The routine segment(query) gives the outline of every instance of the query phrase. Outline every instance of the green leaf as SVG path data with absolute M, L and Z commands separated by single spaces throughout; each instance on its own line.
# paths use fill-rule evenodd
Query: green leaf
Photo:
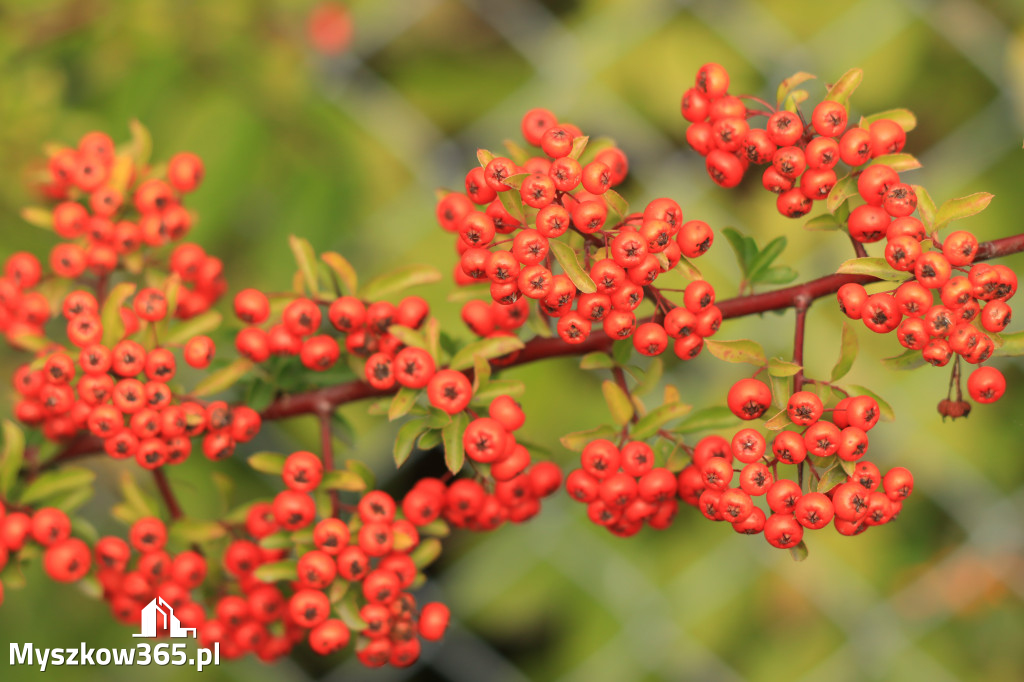
M 780 377 L 789 377 L 794 375 L 801 371 L 802 366 L 795 363 L 783 360 L 777 357 L 774 357 L 768 360 L 767 367 L 768 372 L 771 376 Z
M 440 540 L 434 537 L 429 537 L 422 540 L 415 550 L 412 551 L 409 555 L 416 567 L 421 570 L 431 564 L 440 556 L 442 547 Z
M 368 300 L 377 300 L 394 293 L 413 287 L 441 281 L 441 272 L 433 266 L 423 265 L 409 265 L 384 274 L 375 278 L 366 284 L 360 292 L 358 297 Z
M 518 337 L 510 336 L 492 336 L 468 344 L 458 351 L 452 359 L 449 368 L 457 370 L 464 370 L 474 366 L 474 361 L 477 356 L 489 360 L 503 356 L 524 348 L 524 343 Z
M 797 545 L 789 549 L 790 555 L 795 562 L 799 562 L 803 561 L 807 558 L 809 553 L 805 543 L 802 539 Z
M 306 239 L 293 235 L 289 235 L 289 245 L 299 270 L 302 274 L 306 288 L 310 295 L 314 297 L 318 296 L 319 292 L 316 267 L 316 254 L 310 242 Z
M 520 190 L 523 182 L 530 174 L 523 172 L 525 173 L 514 174 L 505 179 L 504 183 L 515 190 Z
M 367 483 L 357 472 L 346 469 L 337 469 L 325 473 L 321 482 L 320 489 L 325 490 L 337 490 L 349 492 L 361 492 L 367 489 Z
M 619 193 L 612 189 L 608 189 L 602 196 L 607 204 L 610 213 L 616 218 L 615 222 L 617 222 L 629 214 L 629 204 Z M 616 223 L 609 221 L 609 226 Z M 587 294 L 592 292 L 583 292 Z
M 741 271 L 742 278 L 746 279 L 749 269 L 749 264 L 757 252 L 756 242 L 750 237 L 742 235 L 735 229 L 731 227 L 725 227 L 721 231 L 726 238 L 733 250 Z
M 231 388 L 253 368 L 254 364 L 251 360 L 244 358 L 238 358 L 228 365 L 210 374 L 196 385 L 190 393 L 191 397 L 202 397 L 219 393 Z
M 121 282 L 113 287 L 109 293 L 101 311 L 101 322 L 103 330 L 102 341 L 103 345 L 111 347 L 124 337 L 125 328 L 120 313 L 120 309 L 126 299 L 136 291 L 136 284 L 129 282 Z
M 219 328 L 223 321 L 223 315 L 218 310 L 209 310 L 187 320 L 177 322 L 162 341 L 164 345 L 177 345 L 185 343 L 193 337 L 207 334 Z
M 781 108 L 792 89 L 809 80 L 817 78 L 815 75 L 802 71 L 796 73 L 782 81 L 779 86 L 777 92 L 777 107 Z
M 122 469 L 119 479 L 119 486 L 126 505 L 130 508 L 137 514 L 139 518 L 150 516 L 157 516 L 159 513 L 159 508 L 155 501 L 144 494 L 131 472 Z
M 791 423 L 788 417 L 787 409 L 782 409 L 765 422 L 765 428 L 772 431 L 779 431 L 783 429 Z
M 752 282 L 767 284 L 785 284 L 790 283 L 797 279 L 798 275 L 797 271 L 787 266 L 772 266 L 758 275 Z
M 415 406 L 417 398 L 420 394 L 419 390 L 406 387 L 401 387 L 392 399 L 388 413 L 388 417 L 389 421 L 394 421 L 408 414 L 411 409 Z
M 133 119 L 129 124 L 131 138 L 127 152 L 131 158 L 134 164 L 136 169 L 142 169 L 149 165 L 152 153 L 152 137 L 147 127 L 143 125 L 139 120 Z
M 566 449 L 575 452 L 583 451 L 582 450 L 586 444 L 594 440 L 611 438 L 618 434 L 618 430 L 609 425 L 602 425 L 592 429 L 568 433 L 560 437 L 560 442 Z
M 366 629 L 368 625 L 360 616 L 359 594 L 362 590 L 348 590 L 338 606 L 337 611 L 339 617 L 345 624 L 349 628 L 354 632 L 360 632 Z
M 492 380 L 477 393 L 473 396 L 473 403 L 480 405 L 485 405 L 495 398 L 501 395 L 516 396 L 522 395 L 525 391 L 525 384 L 520 380 Z
M 341 284 L 345 292 L 350 295 L 354 295 L 357 290 L 358 278 L 356 271 L 349 261 L 337 252 L 329 251 L 321 254 L 320 259 L 334 272 Z
M 526 222 L 527 218 L 526 210 L 521 195 L 518 191 L 505 191 L 498 193 L 498 197 L 502 205 L 512 218 L 518 221 L 522 224 Z
M 465 452 L 463 445 L 463 434 L 469 422 L 469 418 L 465 412 L 458 412 L 442 430 L 442 438 L 445 449 L 445 464 L 453 474 L 457 474 L 462 468 L 464 464 Z
M 849 99 L 852 94 L 860 84 L 863 78 L 863 71 L 859 68 L 853 68 L 844 73 L 829 89 L 824 99 L 835 101 L 847 107 Z
M 508 157 L 518 165 L 522 167 L 533 156 L 520 145 L 514 141 L 509 139 L 504 139 L 503 144 L 508 154 Z
M 596 293 L 596 286 L 588 273 L 580 266 L 575 250 L 564 242 L 556 239 L 551 239 L 549 242 L 550 250 L 553 254 L 565 273 L 577 288 L 583 293 Z
M 616 365 L 612 357 L 606 353 L 601 351 L 594 351 L 583 356 L 580 361 L 580 369 L 586 370 L 601 369 L 610 369 Z
M 901 281 L 907 278 L 907 273 L 897 271 L 890 266 L 883 257 L 865 257 L 846 260 L 840 265 L 836 272 L 842 274 L 869 275 L 886 281 Z
M 857 385 L 852 385 L 848 387 L 850 395 L 866 395 L 875 399 L 879 406 L 880 412 L 880 419 L 883 421 L 895 421 L 895 415 L 894 411 L 890 404 L 873 391 L 865 387 Z
M 642 376 L 637 379 L 637 384 L 633 387 L 632 391 L 633 397 L 645 395 L 654 389 L 660 381 L 664 372 L 664 362 L 660 357 L 656 357 L 651 360 Z
M 484 149 L 477 149 L 477 158 L 479 163 L 481 167 L 486 167 L 488 163 L 494 159 L 495 155 L 488 150 Z
M 427 341 L 425 335 L 418 330 L 398 324 L 388 326 L 387 332 L 407 346 L 425 349 L 427 348 Z
M 918 212 L 927 232 L 931 232 L 935 227 L 937 210 L 936 205 L 929 192 L 923 186 L 917 185 L 912 185 L 918 199 Z
M 10 492 L 17 479 L 24 459 L 25 443 L 24 433 L 19 426 L 12 421 L 5 419 L 0 426 L 3 436 L 4 447 L 0 459 L 0 499 L 9 499 Z
M 36 227 L 53 231 L 53 211 L 45 208 L 34 206 L 30 206 L 22 209 L 21 216 L 24 221 Z
M 474 356 L 473 371 L 474 369 L 473 384 L 473 395 L 477 394 L 480 388 L 486 385 L 490 380 L 492 373 L 492 368 L 489 361 L 481 355 Z
M 696 411 L 685 420 L 672 429 L 673 432 L 683 434 L 704 431 L 734 428 L 739 419 L 725 406 L 712 406 Z
M 808 91 L 803 89 L 792 90 L 787 97 L 783 105 L 783 109 L 794 113 L 798 113 L 800 104 L 808 99 L 809 95 Z
M 424 333 L 427 345 L 426 349 L 434 361 L 435 366 L 439 366 L 441 361 L 441 339 L 440 322 L 437 318 L 431 317 L 424 326 Z
M 747 363 L 762 367 L 767 362 L 764 350 L 760 344 L 754 341 L 746 339 L 727 341 L 716 341 L 709 339 L 704 339 L 704 346 L 713 356 L 721 360 L 732 363 Z
M 1019 332 L 999 334 L 997 346 L 992 355 L 994 357 L 1012 357 L 1024 355 L 1024 331 Z M 994 342 L 998 339 L 993 338 Z
M 43 506 L 36 503 L 70 490 L 91 485 L 95 478 L 95 473 L 88 469 L 72 466 L 65 466 L 61 468 L 43 472 L 30 483 L 26 485 L 20 496 L 19 502 L 26 505 Z
M 835 216 L 830 213 L 817 216 L 807 221 L 803 226 L 805 230 L 814 231 L 832 231 L 842 229 L 843 224 L 837 220 Z
M 909 370 L 921 367 L 927 364 L 922 355 L 920 350 L 907 349 L 899 355 L 882 359 L 881 362 L 887 369 L 896 370 Z
M 779 409 L 785 408 L 788 400 L 792 392 L 793 383 L 790 377 L 782 377 L 770 374 L 768 374 L 768 382 L 771 392 L 773 404 Z
M 910 110 L 903 108 L 897 108 L 862 117 L 859 123 L 859 127 L 867 129 L 875 121 L 886 119 L 891 120 L 899 124 L 905 132 L 909 132 L 918 126 L 916 117 Z
M 179 519 L 171 523 L 168 530 L 169 535 L 184 544 L 209 542 L 223 537 L 228 533 L 225 527 L 220 521 L 191 519 Z
M 621 426 L 627 424 L 633 416 L 635 411 L 633 403 L 627 393 L 613 381 L 609 380 L 605 380 L 602 384 L 602 392 L 613 420 Z
M 831 381 L 837 381 L 847 374 L 851 368 L 858 352 L 858 340 L 855 329 L 848 321 L 844 321 L 842 331 L 840 355 L 836 363 L 831 372 Z
M 640 419 L 630 431 L 631 438 L 635 440 L 643 440 L 654 435 L 669 422 L 683 417 L 692 411 L 693 406 L 681 403 L 672 403 L 659 406 Z
M 898 173 L 921 168 L 921 164 L 917 158 L 912 155 L 905 153 L 892 154 L 882 155 L 871 160 L 868 166 L 877 165 L 886 165 L 890 167 Z
M 422 433 L 416 442 L 416 446 L 422 450 L 430 450 L 441 445 L 443 441 L 442 440 L 441 429 L 428 429 Z
M 569 157 L 575 160 L 578 160 L 586 148 L 590 137 L 583 135 L 573 138 L 572 146 Z
M 295 559 L 285 559 L 279 561 L 263 564 L 256 568 L 254 572 L 254 577 L 258 580 L 265 583 L 274 583 L 280 581 L 285 581 L 292 582 L 298 579 L 297 562 Z
M 839 464 L 844 471 L 848 476 L 854 475 L 856 471 L 856 467 L 857 463 L 854 461 L 840 460 Z
M 857 183 L 856 179 L 850 175 L 847 175 L 837 181 L 831 190 L 826 200 L 826 209 L 831 214 L 835 214 L 841 205 L 850 198 L 858 195 Z
M 427 418 L 415 418 L 406 422 L 399 428 L 393 448 L 393 455 L 396 468 L 400 468 L 412 453 L 416 441 L 422 433 L 427 430 Z
M 614 341 L 612 348 L 612 355 L 613 359 L 617 365 L 622 366 L 627 364 L 631 356 L 633 349 L 632 341 L 628 339 Z
M 255 470 L 264 473 L 274 475 L 280 475 L 283 471 L 285 464 L 286 456 L 280 453 L 267 451 L 262 451 L 251 455 L 247 460 L 250 467 Z
M 441 538 L 449 536 L 451 532 L 449 524 L 441 518 L 438 518 L 433 521 L 418 528 L 419 532 L 421 536 L 428 536 Z
M 675 269 L 679 271 L 683 277 L 690 281 L 702 280 L 703 277 L 699 269 L 695 266 L 684 256 L 681 255 Z
M 949 200 L 943 203 L 938 209 L 935 220 L 935 229 L 941 229 L 950 222 L 978 214 L 986 209 L 995 195 L 985 192 L 979 192 L 963 197 Z
M 826 493 L 834 487 L 847 481 L 848 475 L 838 463 L 837 463 L 821 473 L 821 477 L 817 484 L 816 491 L 822 493 Z
M 375 488 L 375 475 L 366 463 L 360 460 L 354 459 L 347 459 L 345 462 L 345 469 L 354 473 L 362 479 L 367 489 L 371 489 Z
M 780 236 L 770 242 L 754 256 L 749 265 L 749 279 L 752 281 L 758 281 L 759 277 L 783 251 L 786 248 L 787 240 L 785 236 Z

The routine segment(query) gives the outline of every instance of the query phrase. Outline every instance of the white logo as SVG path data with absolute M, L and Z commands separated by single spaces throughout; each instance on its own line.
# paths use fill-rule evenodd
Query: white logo
M 158 629 L 168 630 L 170 638 L 186 638 L 190 632 L 195 639 L 196 635 L 196 628 L 182 628 L 179 619 L 173 614 L 173 608 L 160 597 L 156 597 L 146 606 L 141 610 L 142 633 L 131 635 L 137 637 L 156 638 Z M 163 616 L 162 629 L 158 624 L 158 614 Z

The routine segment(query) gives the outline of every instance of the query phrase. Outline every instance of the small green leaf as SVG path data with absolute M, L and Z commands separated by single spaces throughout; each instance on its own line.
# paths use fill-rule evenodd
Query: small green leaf
M 446 537 L 450 535 L 451 531 L 449 524 L 439 517 L 433 521 L 418 528 L 421 536 L 442 537 Z
M 837 485 L 847 482 L 848 475 L 838 463 L 821 473 L 821 477 L 817 484 L 816 490 L 821 493 L 825 493 L 829 491 Z
M 849 477 L 855 475 L 857 463 L 855 461 L 839 460 L 839 464 L 843 470 Z
M 168 531 L 169 535 L 184 544 L 203 543 L 219 539 L 225 536 L 227 532 L 225 526 L 218 521 L 191 519 L 179 519 L 171 523 Z
M 275 475 L 279 475 L 283 472 L 286 458 L 285 454 L 267 451 L 261 451 L 250 456 L 247 461 L 250 467 L 257 471 L 268 474 Z
M 408 414 L 415 404 L 420 392 L 419 390 L 406 387 L 401 387 L 392 399 L 388 413 L 388 417 L 389 421 L 394 421 Z
M 802 370 L 802 366 L 795 363 L 783 360 L 777 357 L 774 357 L 768 360 L 767 368 L 769 375 L 777 377 L 788 377 L 793 376 Z
M 894 411 L 890 404 L 873 391 L 865 387 L 857 385 L 852 385 L 848 387 L 850 395 L 866 395 L 875 399 L 879 406 L 880 414 L 881 421 L 895 421 L 895 416 Z
M 387 331 L 404 345 L 423 349 L 427 349 L 427 340 L 423 333 L 416 329 L 397 324 L 388 326 Z
M 253 368 L 254 364 L 251 360 L 244 358 L 238 358 L 228 365 L 210 374 L 196 385 L 190 393 L 191 397 L 202 397 L 219 393 L 232 387 Z
M 840 274 L 869 275 L 886 281 L 901 281 L 907 278 L 907 273 L 897 271 L 890 266 L 883 257 L 865 257 L 846 260 L 840 265 L 836 272 Z
M 119 479 L 119 486 L 126 505 L 132 509 L 140 518 L 150 516 L 157 516 L 159 513 L 159 508 L 155 501 L 144 494 L 134 477 L 129 471 L 122 470 Z
M 610 413 L 614 421 L 621 426 L 626 424 L 630 421 L 634 414 L 634 405 L 625 391 L 613 381 L 609 380 L 605 380 L 602 384 L 602 391 Z
M 416 447 L 422 450 L 430 450 L 441 445 L 443 441 L 442 440 L 441 429 L 428 429 L 420 435 L 416 442 Z
M 437 318 L 431 317 L 424 326 L 424 333 L 426 341 L 426 349 L 434 361 L 435 365 L 440 365 L 441 357 L 441 339 L 440 322 Z
M 704 431 L 734 428 L 738 419 L 726 406 L 712 406 L 696 411 L 685 420 L 671 430 L 675 433 L 683 434 Z
M 832 231 L 842 229 L 843 224 L 837 220 L 835 216 L 831 214 L 822 214 L 807 221 L 803 226 L 805 230 L 814 231 Z
M 927 189 L 919 185 L 912 185 L 918 200 L 918 212 L 925 227 L 927 232 L 931 232 L 934 228 L 936 221 L 937 208 L 935 203 Z
M 752 282 L 764 284 L 786 284 L 795 281 L 799 276 L 797 271 L 787 266 L 772 266 L 758 275 Z
M 285 581 L 292 582 L 298 579 L 297 561 L 294 559 L 285 559 L 279 561 L 263 564 L 256 568 L 254 572 L 254 577 L 258 580 L 264 583 L 274 583 L 280 581 Z
M 474 395 L 489 382 L 492 374 L 492 368 L 489 361 L 481 355 L 476 355 L 474 358 L 473 370 L 474 370 L 472 390 Z
M 631 438 L 635 440 L 643 440 L 654 435 L 668 423 L 689 414 L 692 410 L 692 405 L 680 403 L 673 403 L 659 406 L 640 419 L 630 431 Z
M 618 434 L 618 430 L 609 425 L 602 425 L 592 429 L 568 433 L 560 437 L 560 442 L 566 449 L 575 452 L 583 451 L 582 450 L 586 444 L 594 440 L 611 438 Z
M 91 485 L 95 478 L 95 473 L 88 469 L 70 466 L 63 467 L 42 473 L 26 486 L 20 496 L 19 502 L 26 505 L 39 506 L 43 505 L 34 504 L 70 490 Z
M 324 490 L 337 490 L 349 492 L 361 492 L 367 489 L 367 483 L 357 472 L 346 469 L 339 469 L 326 472 L 323 477 L 320 488 Z
M 501 395 L 515 396 L 522 395 L 525 391 L 525 384 L 520 380 L 492 380 L 477 393 L 473 396 L 473 403 L 480 405 L 485 405 L 495 398 Z
M 440 555 L 442 547 L 440 541 L 434 537 L 429 537 L 422 540 L 415 550 L 412 551 L 409 555 L 416 567 L 421 570 L 434 562 Z
M 518 165 L 521 166 L 525 165 L 532 155 L 528 152 L 520 145 L 514 141 L 509 139 L 504 139 L 503 144 L 508 154 L 508 157 Z
M 850 198 L 858 195 L 857 180 L 850 175 L 847 175 L 837 181 L 831 190 L 826 200 L 826 209 L 831 214 L 835 214 L 841 205 Z
M 785 101 L 782 108 L 787 111 L 798 113 L 800 104 L 808 99 L 809 95 L 808 91 L 803 89 L 798 89 L 790 92 Z
M 508 212 L 510 216 L 521 224 L 525 223 L 527 218 L 526 211 L 521 195 L 518 191 L 504 191 L 498 193 L 498 197 L 504 209 Z
M 921 350 L 908 349 L 899 355 L 882 359 L 881 362 L 886 368 L 893 370 L 909 370 L 918 368 L 927 364 L 922 355 Z
M 609 369 L 615 366 L 615 363 L 611 356 L 604 352 L 600 351 L 594 351 L 583 356 L 580 361 L 580 369 L 586 370 L 601 369 Z
M 629 204 L 619 193 L 612 189 L 608 189 L 602 196 L 607 204 L 609 211 L 617 221 L 625 217 L 629 214 Z M 608 225 L 615 224 L 609 221 Z M 587 294 L 592 292 L 583 292 Z
M 340 254 L 336 252 L 323 252 L 319 257 L 336 275 L 346 293 L 353 296 L 357 290 L 358 278 L 356 271 L 349 261 Z
M 860 84 L 863 78 L 863 71 L 859 68 L 853 68 L 844 73 L 829 89 L 826 95 L 825 99 L 837 102 L 845 106 L 848 105 L 849 99 L 852 94 Z
M 463 445 L 463 434 L 469 422 L 466 412 L 460 412 L 453 416 L 451 422 L 442 429 L 442 437 L 445 449 L 445 464 L 453 474 L 457 474 L 462 468 L 464 464 L 465 452 Z
M 223 315 L 219 311 L 209 310 L 187 320 L 176 322 L 167 335 L 162 340 L 162 344 L 171 346 L 183 344 L 192 338 L 209 333 L 219 328 L 223 321 Z
M 886 165 L 898 173 L 921 168 L 921 164 L 917 158 L 912 155 L 905 153 L 892 154 L 882 155 L 874 158 L 868 165 Z
M 771 392 L 773 404 L 779 409 L 784 409 L 792 392 L 793 383 L 790 377 L 782 377 L 768 374 L 768 382 Z
M 306 288 L 310 295 L 314 297 L 318 296 L 319 291 L 316 268 L 316 254 L 310 242 L 306 239 L 293 235 L 289 235 L 289 245 L 299 270 L 302 274 Z
M 628 362 L 631 356 L 633 349 L 632 341 L 628 339 L 614 341 L 612 348 L 612 357 L 616 364 L 620 366 L 625 366 Z
M 564 242 L 553 238 L 549 243 L 550 249 L 565 273 L 581 293 L 596 293 L 596 286 L 589 274 L 580 266 L 575 250 Z
M 351 631 L 361 632 L 367 628 L 368 624 L 361 618 L 360 613 L 359 594 L 362 590 L 348 590 L 338 606 L 337 611 L 339 617 Z
M 733 250 L 742 275 L 743 279 L 747 279 L 749 264 L 753 258 L 757 251 L 756 244 L 752 238 L 742 235 L 735 229 L 731 227 L 725 227 L 720 231 L 726 238 Z
M 441 272 L 433 266 L 423 265 L 409 265 L 377 277 L 367 283 L 359 293 L 360 298 L 368 300 L 377 300 L 394 293 L 413 287 L 441 281 Z
M 797 545 L 789 549 L 790 555 L 795 562 L 799 562 L 803 561 L 807 558 L 809 553 L 805 543 L 802 539 Z
M 637 378 L 637 382 L 632 391 L 634 397 L 646 395 L 656 387 L 662 378 L 664 371 L 664 361 L 659 357 L 655 357 L 650 362 L 642 377 Z
M 492 336 L 468 344 L 458 351 L 452 359 L 450 365 L 450 369 L 464 370 L 474 366 L 474 358 L 479 357 L 491 360 L 522 349 L 525 345 L 518 337 L 510 336 Z
M 360 460 L 354 459 L 347 459 L 345 462 L 345 469 L 354 473 L 362 479 L 367 489 L 371 489 L 375 488 L 375 475 L 366 463 Z
M 938 209 L 935 220 L 935 229 L 941 229 L 950 222 L 978 214 L 986 209 L 995 195 L 985 192 L 979 192 L 963 197 L 949 200 L 943 203 Z
M 994 357 L 1012 357 L 1024 355 L 1024 331 L 1019 332 L 999 334 L 997 340 L 994 335 L 993 341 L 997 341 L 997 346 L 992 355 Z
M 792 89 L 809 80 L 817 78 L 815 75 L 802 71 L 796 73 L 782 81 L 779 86 L 777 92 L 777 107 L 781 107 L 787 98 Z
M 780 236 L 770 242 L 754 256 L 749 265 L 749 279 L 752 281 L 758 281 L 759 277 L 783 251 L 787 244 L 787 240 L 785 236 Z
M 481 167 L 485 167 L 496 157 L 493 153 L 488 150 L 484 149 L 477 149 L 477 158 L 479 163 Z
M 520 191 L 523 181 L 531 174 L 523 172 L 525 173 L 513 174 L 505 179 L 504 183 L 515 190 Z
M 131 140 L 127 151 L 137 169 L 145 168 L 149 164 L 152 152 L 152 137 L 146 126 L 136 119 L 133 119 L 129 124 Z
M 393 449 L 393 455 L 396 468 L 400 468 L 412 453 L 415 444 L 420 435 L 427 430 L 426 422 L 427 418 L 415 418 L 409 420 L 400 427 L 396 437 Z
M 903 108 L 897 108 L 862 117 L 859 123 L 859 127 L 867 129 L 873 122 L 886 119 L 894 121 L 906 132 L 912 131 L 917 125 L 917 120 L 915 115 L 907 109 Z
M 101 311 L 101 322 L 103 330 L 102 341 L 103 345 L 111 347 L 123 338 L 125 330 L 120 311 L 122 304 L 136 291 L 136 284 L 129 282 L 121 282 L 113 287 L 109 293 Z
M 34 206 L 30 206 L 22 209 L 21 216 L 24 221 L 36 227 L 49 230 L 53 230 L 53 211 L 45 208 Z
M 846 375 L 851 368 L 858 352 L 858 340 L 855 329 L 848 321 L 844 321 L 843 325 L 841 342 L 840 355 L 836 363 L 831 372 L 831 381 L 837 381 Z
M 578 160 L 586 148 L 589 141 L 589 136 L 582 135 L 574 138 L 572 142 L 572 146 L 569 157 L 575 160 Z
M 0 499 L 8 499 L 13 485 L 17 481 L 18 475 L 23 463 L 25 447 L 25 438 L 24 433 L 19 426 L 12 421 L 5 419 L 0 426 L 3 436 L 4 445 L 0 461 Z
M 783 409 L 769 419 L 765 422 L 765 428 L 772 431 L 779 431 L 783 429 L 791 423 L 788 417 L 787 410 Z
M 754 341 L 745 339 L 729 341 L 716 341 L 709 339 L 704 339 L 704 346 L 713 356 L 721 360 L 732 363 L 746 363 L 761 366 L 765 365 L 767 361 L 764 350 L 760 344 Z

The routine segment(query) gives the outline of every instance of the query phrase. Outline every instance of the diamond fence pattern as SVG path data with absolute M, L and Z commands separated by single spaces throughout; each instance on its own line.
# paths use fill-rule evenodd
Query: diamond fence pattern
M 869 564 L 880 546 L 866 541 L 858 561 L 836 543 L 814 543 L 811 560 L 795 569 L 788 556 L 681 520 L 669 539 L 611 541 L 584 523 L 582 510 L 565 501 L 524 528 L 509 528 L 464 548 L 437 581 L 459 617 L 445 643 L 410 670 L 373 672 L 372 679 L 525 680 L 532 676 L 569 681 L 636 679 L 693 680 L 919 680 L 1022 679 L 1024 664 L 1001 652 L 985 674 L 943 656 L 943 647 L 967 646 L 961 619 L 986 608 L 1007 608 L 1013 632 L 1019 632 L 1024 585 L 1024 489 L 1019 476 L 1008 486 L 978 465 L 976 453 L 959 451 L 937 463 L 909 452 L 949 452 L 942 430 L 920 428 L 908 453 L 933 518 L 942 518 L 958 539 L 939 555 L 926 556 L 898 582 L 879 580 Z M 1010 82 L 1018 6 L 1010 2 L 863 0 L 829 7 L 797 2 L 575 2 L 422 0 L 415 2 L 365 2 L 353 6 L 359 36 L 354 51 L 321 65 L 323 87 L 330 101 L 409 167 L 409 194 L 428 196 L 441 178 L 457 187 L 476 146 L 505 137 L 525 109 L 538 105 L 574 114 L 576 122 L 618 126 L 614 135 L 631 156 L 633 182 L 649 196 L 667 192 L 685 206 L 707 201 L 717 192 L 681 142 L 683 126 L 674 109 L 654 116 L 609 72 L 635 57 L 706 61 L 701 49 L 711 50 L 756 91 L 799 69 L 837 75 L 847 67 L 909 58 L 900 42 L 924 41 L 979 78 L 992 97 L 969 105 L 963 118 L 936 135 L 919 151 L 934 196 L 947 196 L 1001 163 L 1020 130 Z M 529 73 L 450 131 L 395 80 L 375 67 L 392 45 L 449 22 L 459 22 L 483 33 L 476 58 L 486 64 L 495 54 L 510 55 Z M 489 642 L 474 623 L 497 620 L 520 600 L 535 608 L 533 625 L 574 651 L 571 655 L 528 645 L 517 651 Z M 538 576 L 588 605 L 565 616 L 545 613 L 545 603 L 562 603 L 554 595 L 516 594 Z M 646 68 L 665 72 L 664 88 L 673 102 L 694 72 L 654 59 Z M 744 215 L 719 197 L 714 209 L 725 223 L 744 224 Z M 331 673 L 330 681 L 372 677 L 352 661 Z M 663 51 L 667 33 L 694 37 L 694 43 Z M 394 217 L 389 205 L 365 220 L 368 226 Z M 502 569 L 500 582 L 480 577 L 495 565 Z M 687 541 L 699 546 L 681 554 L 671 546 Z M 677 571 L 651 567 L 683 558 Z M 915 83 L 897 76 L 910 96 Z

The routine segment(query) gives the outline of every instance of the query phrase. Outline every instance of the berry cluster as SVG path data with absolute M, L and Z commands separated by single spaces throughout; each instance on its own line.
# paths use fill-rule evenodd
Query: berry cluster
M 840 161 L 855 170 L 877 157 L 900 152 L 907 136 L 898 122 L 888 119 L 875 120 L 866 128 L 856 127 L 847 129 L 848 111 L 841 102 L 825 99 L 814 108 L 809 126 L 798 111 L 776 110 L 764 103 L 771 111 L 749 110 L 740 97 L 728 94 L 729 78 L 727 70 L 719 64 L 709 63 L 698 69 L 695 86 L 684 93 L 681 103 L 682 116 L 691 123 L 685 137 L 692 148 L 706 158 L 707 172 L 718 185 L 731 189 L 739 184 L 751 164 L 767 166 L 762 175 L 763 188 L 778 195 L 777 208 L 782 215 L 793 218 L 802 217 L 810 211 L 814 201 L 826 200 L 837 181 L 836 166 Z M 907 215 L 913 212 L 916 201 L 910 186 L 899 184 L 886 201 L 893 209 Z M 764 128 L 752 128 L 748 120 L 757 116 L 768 116 Z M 865 215 L 851 223 L 851 235 L 855 224 L 869 223 L 869 216 Z
M 584 165 L 579 160 L 589 140 L 573 125 L 561 123 L 546 109 L 532 109 L 523 117 L 521 127 L 527 143 L 541 153 L 534 155 L 510 145 L 519 162 L 480 150 L 481 164 L 466 175 L 464 193 L 446 193 L 436 208 L 441 227 L 460 236 L 456 243 L 460 258 L 453 275 L 460 286 L 487 281 L 495 305 L 473 300 L 464 305 L 463 318 L 478 336 L 509 335 L 526 321 L 530 307 L 521 298 L 537 300 L 541 314 L 556 321 L 556 333 L 568 343 L 584 343 L 597 323 L 612 339 L 632 338 L 638 351 L 652 356 L 666 351 L 671 336 L 677 357 L 691 359 L 702 351 L 702 339 L 715 333 L 721 321 L 711 286 L 703 280 L 692 283 L 687 291 L 687 310 L 680 310 L 672 321 L 638 323 L 635 312 L 649 292 L 658 308 L 669 308 L 650 287 L 660 275 L 676 268 L 682 258 L 697 258 L 706 252 L 713 242 L 713 232 L 705 221 L 685 221 L 678 203 L 664 197 L 648 203 L 642 213 L 629 214 L 621 197 L 612 189 L 625 178 L 629 163 L 623 151 L 613 147 L 601 149 Z M 575 236 L 583 245 L 570 247 L 569 236 Z M 555 275 L 553 260 L 558 262 L 563 272 Z M 495 242 L 497 235 L 513 235 Z

